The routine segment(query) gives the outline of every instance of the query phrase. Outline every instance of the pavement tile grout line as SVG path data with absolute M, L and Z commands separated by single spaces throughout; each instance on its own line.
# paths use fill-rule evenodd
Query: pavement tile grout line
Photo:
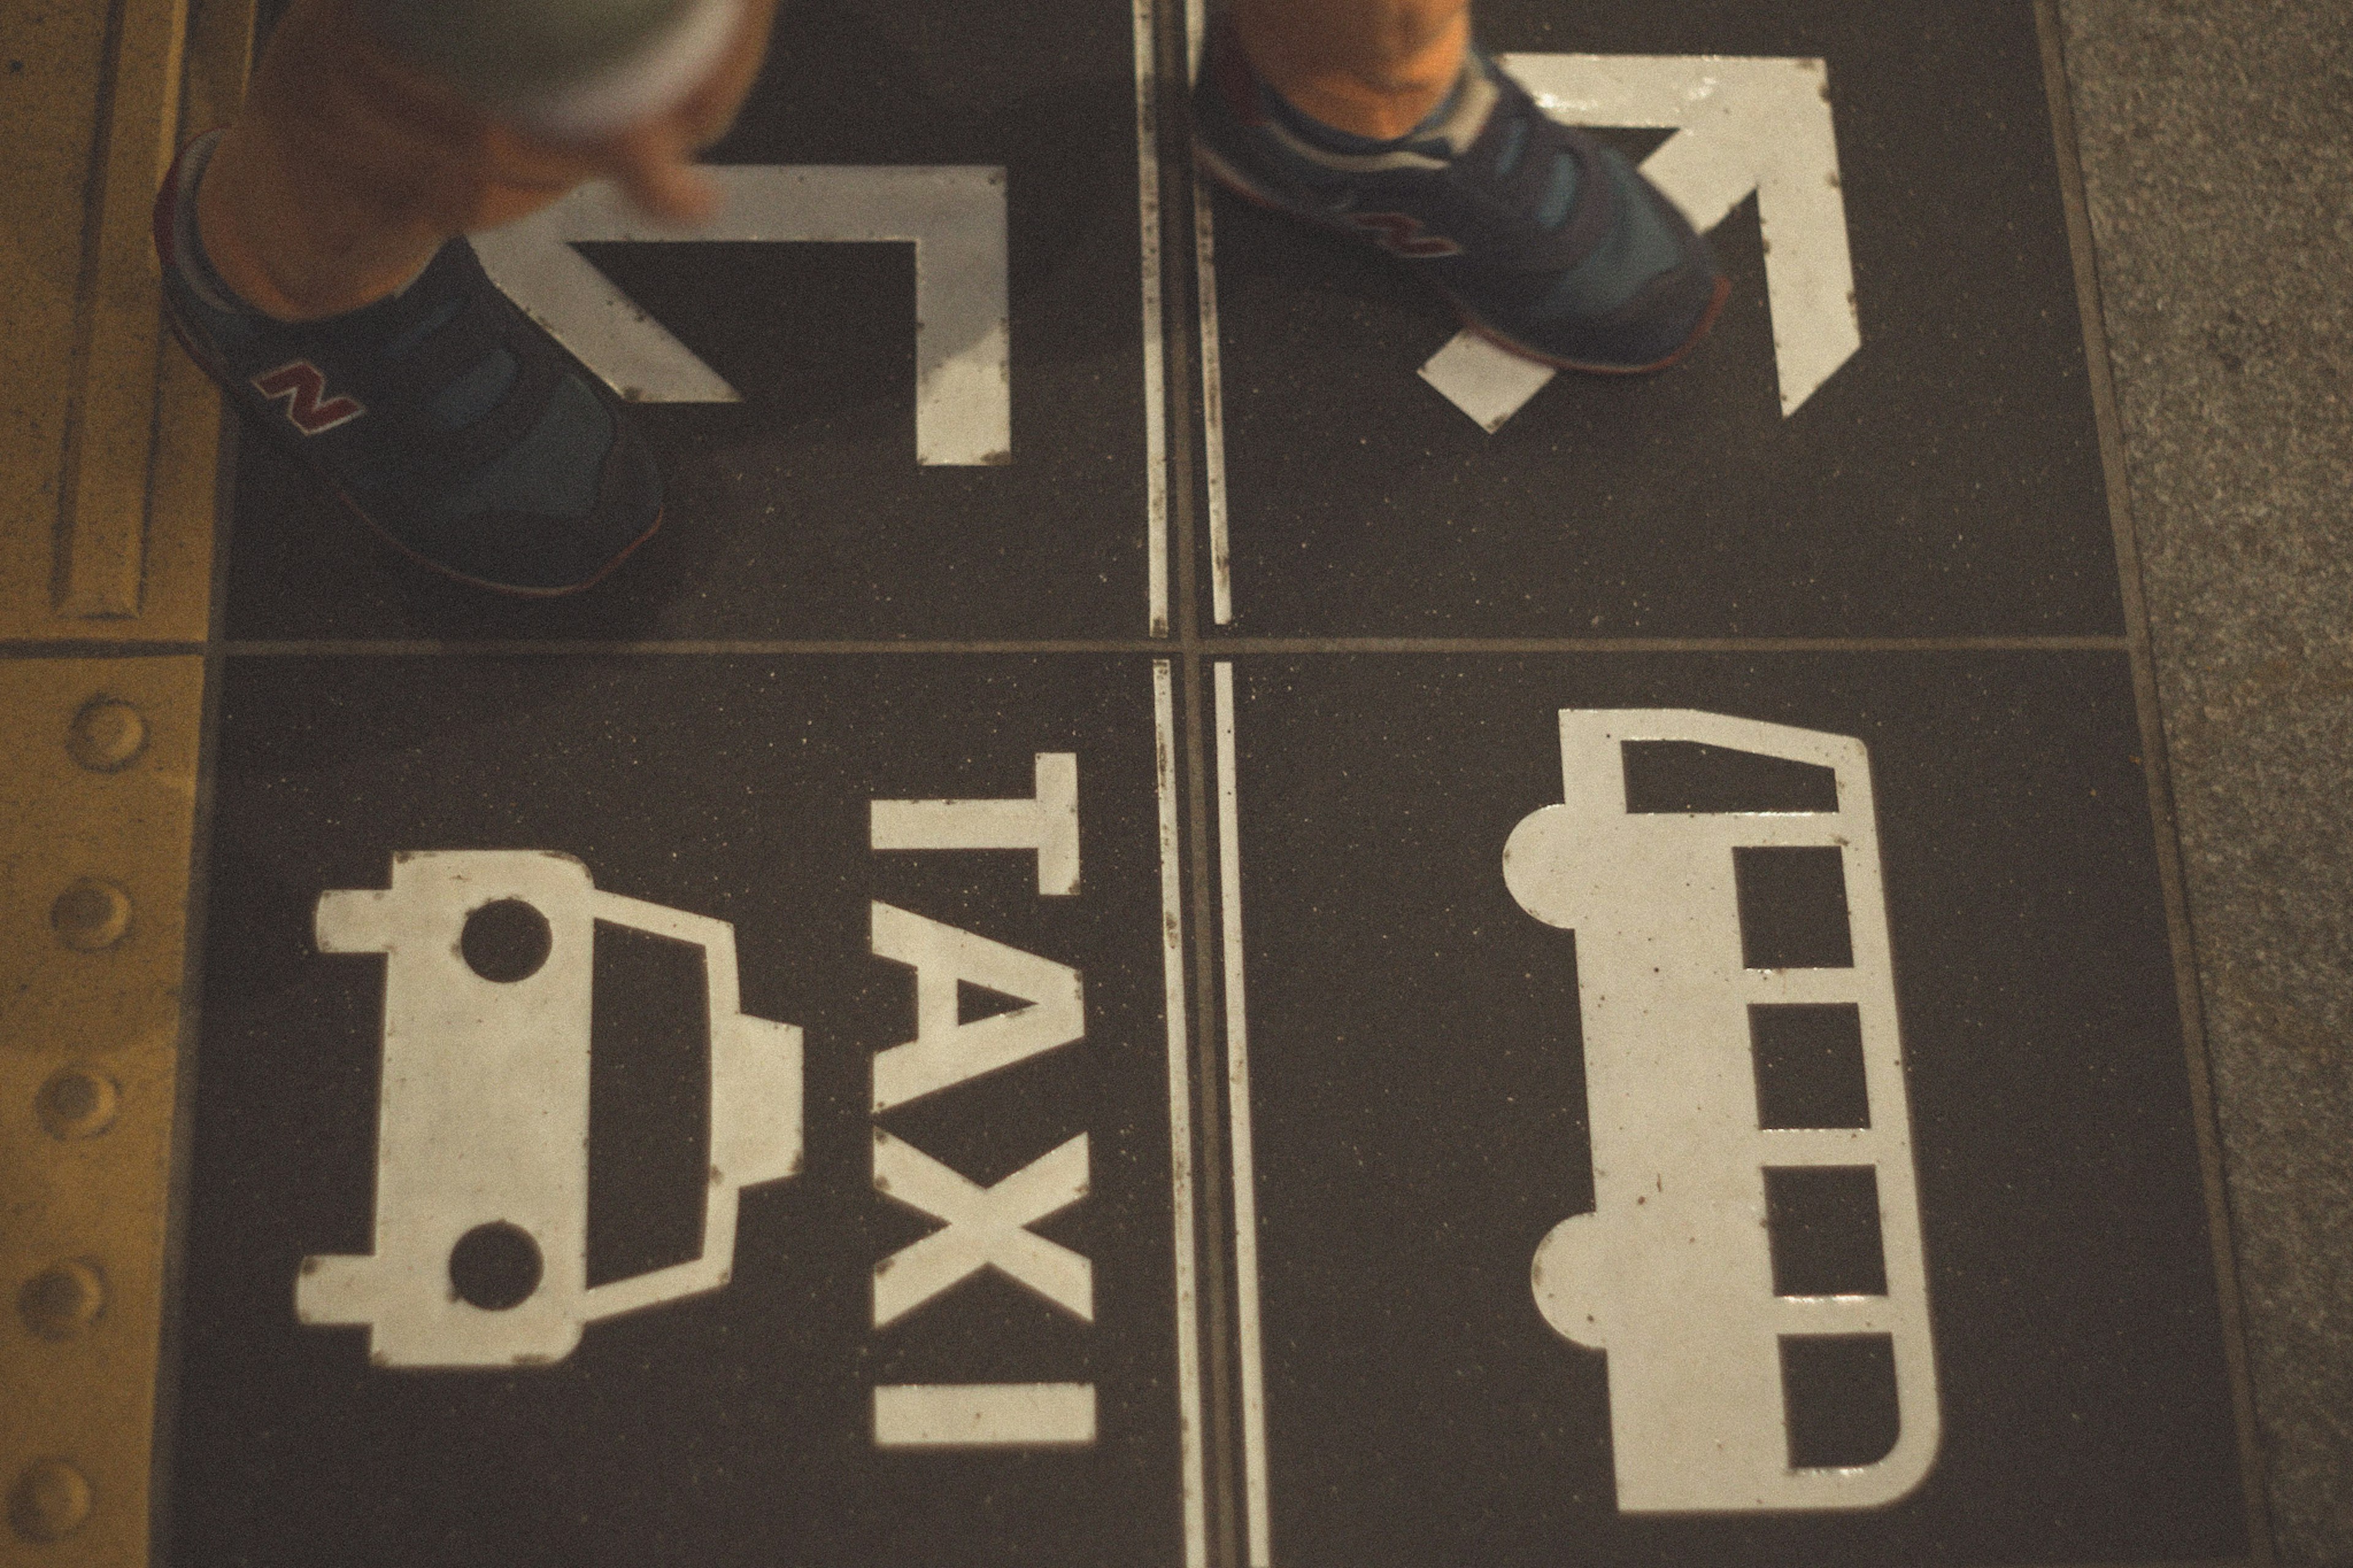
M 1211 942 L 1212 918 L 1202 720 L 1198 508 L 1191 399 L 1198 371 L 1195 342 L 1184 325 L 1192 315 L 1188 270 L 1165 245 L 1156 258 L 1164 308 L 1166 440 L 1164 444 L 1170 511 L 1176 616 L 1162 651 L 1174 655 L 1180 734 L 1181 836 L 1187 850 L 1184 883 L 1185 917 L 1190 921 L 1195 1042 L 1196 1177 L 1198 1209 L 1210 1229 L 1187 1238 L 1198 1259 L 1201 1289 L 1196 1315 L 1207 1327 L 1208 1454 L 1214 1513 L 1209 1522 L 1208 1557 L 1219 1568 L 1236 1568 L 1240 1557 L 1233 1461 L 1234 1397 L 1223 1220 L 1225 1166 L 1217 1098 L 1222 1045 L 1212 1023 L 1217 975 Z M 1150 0 L 1158 64 L 1159 208 L 1164 235 L 1174 213 L 1180 224 L 1192 213 L 1187 102 L 1179 88 L 1188 78 L 1190 8 L 1181 0 Z M 1188 151 L 1181 160 L 1171 153 L 1180 143 Z
M 2255 1563 L 2269 1564 L 2276 1555 L 2256 1423 L 2227 1182 L 2221 1150 L 2195 939 L 2187 907 L 2184 870 L 2129 485 L 2129 470 L 2105 326 L 2103 300 L 2056 0 L 2036 0 L 2035 17 L 2084 344 L 2088 386 L 2093 401 L 2107 497 L 2150 810 L 2207 1209 L 2221 1321 L 2238 1436 L 2250 1544 Z
M 174 1102 L 165 1183 L 164 1274 L 160 1297 L 163 1306 L 154 1426 L 151 1446 L 151 1557 L 157 1562 L 168 1561 L 172 1544 L 184 1324 L 185 1239 L 193 1196 L 195 1099 L 206 995 L 206 954 L 208 948 L 213 827 L 216 813 L 220 716 L 227 668 L 220 632 L 226 615 L 228 552 L 216 522 L 233 515 L 238 448 L 236 420 L 220 421 L 215 476 L 216 533 L 206 604 L 207 641 L 195 649 L 203 660 L 194 815 L 185 912 L 182 1002 L 175 1050 Z
M 22 659 L 26 660 L 121 658 L 154 658 L 200 656 L 207 652 L 206 643 L 183 639 L 159 640 L 77 638 L 54 640 L 28 639 L 0 641 L 0 659 Z
M 151 1557 L 167 1562 L 174 1517 L 174 1475 L 179 1468 L 179 1403 L 181 1349 L 187 1339 L 182 1299 L 190 1204 L 195 1201 L 195 1077 L 204 1068 L 198 1047 L 205 1030 L 205 959 L 212 905 L 212 827 L 221 742 L 221 698 L 229 682 L 221 629 L 228 617 L 228 533 L 223 524 L 236 515 L 239 421 L 223 414 L 212 463 L 212 555 L 205 595 L 205 641 L 187 647 L 206 663 L 195 731 L 195 819 L 188 844 L 188 903 L 185 948 L 181 955 L 181 1006 L 172 1084 L 172 1145 L 164 1175 L 163 1328 L 155 1373 L 155 1430 L 148 1447 L 151 1484 Z M 164 353 L 180 353 L 169 342 Z
M 1196 1160 L 1195 1100 L 1190 1078 L 1192 1017 L 1187 1005 L 1184 937 L 1186 902 L 1172 661 L 1161 656 L 1154 659 L 1155 784 L 1163 909 L 1162 939 L 1171 1143 L 1172 1246 L 1176 1326 L 1182 1528 L 1185 1568 L 1208 1568 L 1210 1551 L 1208 1431 L 1203 1423 L 1199 1295 L 1199 1166 Z M 1148 629 L 1156 651 L 1166 655 L 1171 632 L 1168 355 L 1163 227 L 1162 49 L 1160 0 L 1133 0 L 1131 14 L 1136 93 L 1146 441 Z
M 1218 1226 L 1214 1244 L 1205 1249 L 1209 1346 L 1209 1380 L 1216 1484 L 1218 1562 L 1225 1568 L 1237 1568 L 1240 1561 L 1233 1464 L 1236 1443 L 1235 1327 L 1229 1305 L 1230 1259 L 1226 1247 L 1229 1158 L 1218 1110 L 1224 1076 L 1225 1042 L 1213 1024 L 1219 979 L 1210 850 L 1212 833 L 1209 818 L 1203 661 L 1189 634 L 1183 661 L 1182 722 L 1188 885 L 1195 985 L 1194 1013 L 1198 1021 L 1197 1072 L 1201 1151 L 1199 1184 L 1203 1209 Z
M 2136 646 L 2128 637 L 2109 635 L 1895 637 L 1144 637 L 941 640 L 893 639 L 385 639 L 358 638 L 221 639 L 210 643 L 115 641 L 0 642 L 0 658 L 131 658 L 201 655 L 236 659 L 301 658 L 534 658 L 585 657 L 970 655 L 1131 655 L 1165 658 L 1174 652 L 1223 658 L 1361 654 L 1465 656 L 1681 654 L 1799 654 L 2131 653 Z

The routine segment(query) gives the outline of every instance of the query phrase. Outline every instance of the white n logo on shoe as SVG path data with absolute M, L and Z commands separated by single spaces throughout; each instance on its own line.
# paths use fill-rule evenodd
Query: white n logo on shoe
M 325 399 L 325 380 L 321 371 L 308 361 L 299 359 L 253 377 L 250 384 L 268 399 L 287 399 L 284 411 L 289 421 L 305 436 L 317 436 L 363 416 L 367 410 L 355 399 L 346 395 Z

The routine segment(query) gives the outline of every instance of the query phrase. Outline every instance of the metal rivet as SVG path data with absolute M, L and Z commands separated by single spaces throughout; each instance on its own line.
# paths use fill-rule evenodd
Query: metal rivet
M 112 773 L 128 766 L 145 750 L 149 732 L 143 717 L 134 706 L 119 699 L 99 696 L 81 707 L 71 722 L 67 749 L 79 765 L 93 772 Z
M 60 1458 L 43 1458 L 26 1467 L 11 1492 L 8 1510 L 11 1526 L 19 1537 L 29 1542 L 47 1542 L 61 1540 L 78 1529 L 90 1515 L 93 1499 L 90 1483 L 80 1471 Z
M 101 879 L 86 878 L 76 880 L 58 895 L 51 910 L 51 922 L 60 941 L 69 948 L 85 952 L 101 951 L 119 942 L 130 930 L 132 912 L 130 896 L 120 886 Z
M 40 1121 L 52 1135 L 64 1141 L 90 1137 L 104 1132 L 113 1122 L 120 1108 L 119 1086 L 104 1076 L 79 1067 L 59 1070 L 45 1083 L 37 1099 Z
M 26 1281 L 18 1295 L 18 1310 L 28 1328 L 43 1338 L 55 1341 L 67 1340 L 90 1326 L 104 1310 L 107 1297 L 103 1277 L 94 1260 L 70 1259 L 55 1264 Z

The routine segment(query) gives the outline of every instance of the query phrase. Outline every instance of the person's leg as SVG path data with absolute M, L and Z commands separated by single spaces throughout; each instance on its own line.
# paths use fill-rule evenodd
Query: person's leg
M 656 215 L 690 220 L 715 204 L 691 157 L 725 131 L 757 72 L 776 0 L 641 0 L 585 11 L 570 0 L 292 0 L 235 123 L 183 147 L 156 198 L 155 230 L 167 313 L 177 334 L 259 436 L 278 443 L 400 549 L 438 570 L 478 584 L 531 595 L 574 592 L 600 579 L 659 526 L 661 480 L 651 454 L 616 400 L 497 289 L 461 235 L 543 208 L 587 176 L 611 175 Z M 583 19 L 609 18 L 619 9 L 636 25 L 565 56 Z
M 1233 17 L 1244 50 L 1261 77 L 1299 111 L 1334 128 L 1367 139 L 1390 140 L 1409 133 L 1447 98 L 1461 75 L 1471 40 L 1470 0 L 1237 0 Z
M 282 320 L 311 320 L 349 311 L 385 297 L 417 275 L 452 236 L 520 218 L 556 200 L 585 178 L 610 174 L 655 214 L 684 222 L 708 215 L 712 193 L 690 167 L 692 154 L 723 135 L 753 82 L 764 54 L 776 0 L 744 0 L 733 36 L 717 67 L 681 104 L 587 144 L 558 145 L 502 122 L 396 55 L 366 22 L 355 0 L 295 0 L 271 36 L 244 105 L 213 153 L 196 199 L 204 250 L 223 280 L 249 304 Z

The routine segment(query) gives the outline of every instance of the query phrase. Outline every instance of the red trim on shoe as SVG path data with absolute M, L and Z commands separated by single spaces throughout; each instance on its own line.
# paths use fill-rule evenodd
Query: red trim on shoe
M 1217 184 L 1241 198 L 1265 210 L 1300 217 L 1255 187 L 1216 153 L 1197 140 L 1194 146 L 1196 166 Z
M 338 500 L 375 533 L 405 558 L 445 578 L 473 588 L 522 599 L 554 599 L 581 593 L 600 584 L 659 531 L 666 516 L 666 509 L 659 510 L 648 529 L 581 583 L 551 587 L 534 587 L 496 583 L 472 576 L 433 561 L 406 545 L 385 529 L 338 487 L 332 487 Z
M 152 238 L 162 265 L 168 269 L 176 266 L 176 198 L 183 165 L 190 147 L 202 137 L 192 138 L 176 153 L 160 186 L 151 210 Z
M 164 313 L 166 324 L 174 338 L 192 361 L 217 384 L 227 387 L 232 379 L 230 374 L 199 347 L 193 335 L 183 324 L 167 290 L 164 298 Z

